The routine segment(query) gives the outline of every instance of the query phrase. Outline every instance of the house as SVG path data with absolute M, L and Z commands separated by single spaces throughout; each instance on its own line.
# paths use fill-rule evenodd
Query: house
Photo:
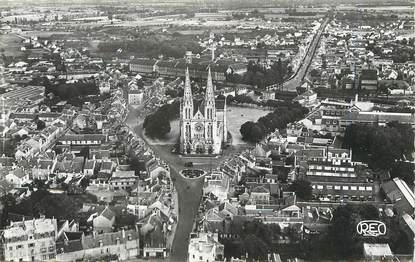
M 61 113 L 51 112 L 45 112 L 38 114 L 38 119 L 44 122 L 45 122 L 46 125 L 49 125 L 56 120 L 62 116 L 62 114 Z
M 111 88 L 111 85 L 109 81 L 107 81 L 103 80 L 105 81 L 100 81 L 99 84 L 99 88 L 100 94 L 102 94 L 109 93 Z
M 101 162 L 101 167 L 99 171 L 101 173 L 111 174 L 115 168 L 115 164 L 116 165 L 112 160 L 106 160 Z
M 115 190 L 124 189 L 131 189 L 137 182 L 138 178 L 139 177 L 135 176 L 135 171 L 114 171 L 112 175 L 109 182 L 110 186 Z
M 251 190 L 250 198 L 252 203 L 261 204 L 268 204 L 270 200 L 270 191 L 266 188 L 263 186 L 257 186 Z
M 109 255 L 117 256 L 118 260 L 122 261 L 135 258 L 140 254 L 140 236 L 138 231 L 134 230 L 122 230 L 120 231 L 86 236 L 81 232 L 65 232 L 57 239 L 56 244 L 57 253 L 56 260 L 65 262 L 80 261 L 103 258 Z
M 364 251 L 365 261 L 391 261 L 389 262 L 395 261 L 395 257 L 392 252 L 388 244 L 386 243 L 364 243 L 363 246 Z
M 32 175 L 33 179 L 48 180 L 50 175 L 53 174 L 56 166 L 57 160 L 47 159 L 39 159 L 36 165 L 32 167 Z
M 128 103 L 131 105 L 138 105 L 142 103 L 144 98 L 144 92 L 141 90 L 129 90 L 128 95 Z
M 242 75 L 246 73 L 247 71 L 247 65 L 244 63 L 232 63 L 234 64 L 230 64 L 228 68 L 227 74 L 235 74 Z
M 222 261 L 224 258 L 224 245 L 218 242 L 218 233 L 211 234 L 213 233 L 201 233 L 196 237 L 190 239 L 188 250 L 188 262 L 207 262 Z
M 79 145 L 80 146 L 95 145 L 99 145 L 105 142 L 106 140 L 106 136 L 102 134 L 65 134 L 59 141 L 64 145 L 68 145 L 75 146 Z
M 89 157 L 90 155 L 90 159 L 94 160 L 98 163 L 101 163 L 106 160 L 110 159 L 110 150 L 104 149 L 91 149 L 90 152 Z
M 16 169 L 9 171 L 5 178 L 6 180 L 7 181 L 15 187 L 20 187 L 24 184 L 29 182 L 30 180 L 28 172 L 24 172 L 26 171 L 22 168 L 16 168 Z
M 1 242 L 2 246 L 2 250 L 4 250 L 4 261 L 48 261 L 56 259 L 56 248 L 55 237 L 57 234 L 57 223 L 56 219 L 52 219 L 38 218 L 40 219 L 27 220 L 16 222 L 12 222 L 2 233 Z
M 109 173 L 103 173 L 99 172 L 96 177 L 97 178 L 91 179 L 91 184 L 98 187 L 102 187 L 110 189 L 109 188 L 109 180 L 111 176 L 111 174 Z
M 269 90 L 261 92 L 262 94 L 262 100 L 266 101 L 267 100 L 275 100 L 276 96 L 275 95 L 275 91 L 271 90 L 267 91 Z
M 58 156 L 57 162 L 55 166 L 55 173 L 59 176 L 57 177 L 62 177 L 66 178 L 66 177 L 78 174 L 82 174 L 82 168 L 84 164 L 84 158 L 82 157 L 76 157 L 73 155 L 69 154 L 66 154 Z
M 105 232 L 105 233 L 113 231 L 112 230 L 112 228 L 115 222 L 115 214 L 108 206 L 104 208 L 104 209 L 98 216 L 93 219 L 93 227 L 95 232 L 101 233 Z
M 143 258 L 165 258 L 167 255 L 167 242 L 166 238 L 168 217 L 165 217 L 160 211 L 156 211 L 151 213 L 146 217 L 139 221 L 144 225 L 141 228 L 141 233 L 143 237 Z
M 29 139 L 24 141 L 18 146 L 15 154 L 15 158 L 18 159 L 33 157 L 40 152 L 42 145 L 41 141 L 39 141 L 33 138 L 31 138 Z
M 98 161 L 92 160 L 86 160 L 85 164 L 84 165 L 84 169 L 83 171 L 84 175 L 89 176 L 95 175 L 94 174 L 96 170 L 97 162 Z
M 297 97 L 292 100 L 295 102 L 297 102 L 301 105 L 308 108 L 312 108 L 318 105 L 317 94 L 318 93 L 316 93 L 310 89 L 311 90 L 308 90 L 302 94 L 298 95 Z
M 154 159 L 147 163 L 146 164 L 146 168 L 147 174 L 152 180 L 156 179 L 159 175 L 161 175 L 169 177 L 170 175 L 168 166 L 160 161 L 155 159 Z
M 405 213 L 409 214 L 413 214 L 415 207 L 415 196 L 413 192 L 406 183 L 402 179 L 398 178 L 394 178 L 394 179 L 381 185 L 381 188 L 385 195 L 387 200 L 391 203 L 394 204 L 394 208 L 401 214 Z

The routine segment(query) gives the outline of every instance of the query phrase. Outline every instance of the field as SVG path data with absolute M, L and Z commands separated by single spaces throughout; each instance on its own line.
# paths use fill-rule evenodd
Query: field
M 22 40 L 18 37 L 12 34 L 2 34 L 4 35 L 0 35 L 0 52 L 6 56 L 13 56 L 17 57 L 23 55 L 23 51 L 20 51 L 20 47 L 22 46 Z
M 269 113 L 269 111 L 255 108 L 229 106 L 227 113 L 227 122 L 228 130 L 231 134 L 233 139 L 232 145 L 238 145 L 247 144 L 242 139 L 241 135 L 239 131 L 241 125 L 248 121 L 255 121 L 259 118 Z M 179 120 L 171 121 L 171 130 L 165 139 L 152 139 L 148 138 L 150 144 L 157 145 L 173 145 L 176 143 L 179 136 Z

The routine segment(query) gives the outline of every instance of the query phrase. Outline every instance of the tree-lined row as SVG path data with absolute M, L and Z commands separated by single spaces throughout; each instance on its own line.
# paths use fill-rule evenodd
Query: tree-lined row
M 308 112 L 308 110 L 297 103 L 287 103 L 286 105 L 277 107 L 273 112 L 259 118 L 257 122 L 249 121 L 246 122 L 241 126 L 240 131 L 243 140 L 250 142 L 258 142 L 264 138 L 264 137 L 277 129 L 283 129 L 287 127 L 287 124 L 297 121 L 303 118 Z

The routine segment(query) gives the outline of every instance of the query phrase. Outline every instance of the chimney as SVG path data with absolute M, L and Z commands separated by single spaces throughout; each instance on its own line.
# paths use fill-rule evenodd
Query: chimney
M 359 102 L 358 101 L 358 94 L 356 94 L 355 97 L 355 103 Z
M 125 229 L 123 227 L 122 232 L 122 238 L 125 239 Z

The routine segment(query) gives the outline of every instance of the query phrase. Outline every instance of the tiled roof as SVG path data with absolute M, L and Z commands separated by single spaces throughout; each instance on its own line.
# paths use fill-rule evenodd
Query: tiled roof
M 254 193 L 269 193 L 269 190 L 262 186 L 258 186 L 254 188 L 253 188 L 251 192 Z
M 108 220 L 112 220 L 115 216 L 115 213 L 108 207 L 106 207 L 100 215 L 101 216 L 102 216 L 108 219 Z

